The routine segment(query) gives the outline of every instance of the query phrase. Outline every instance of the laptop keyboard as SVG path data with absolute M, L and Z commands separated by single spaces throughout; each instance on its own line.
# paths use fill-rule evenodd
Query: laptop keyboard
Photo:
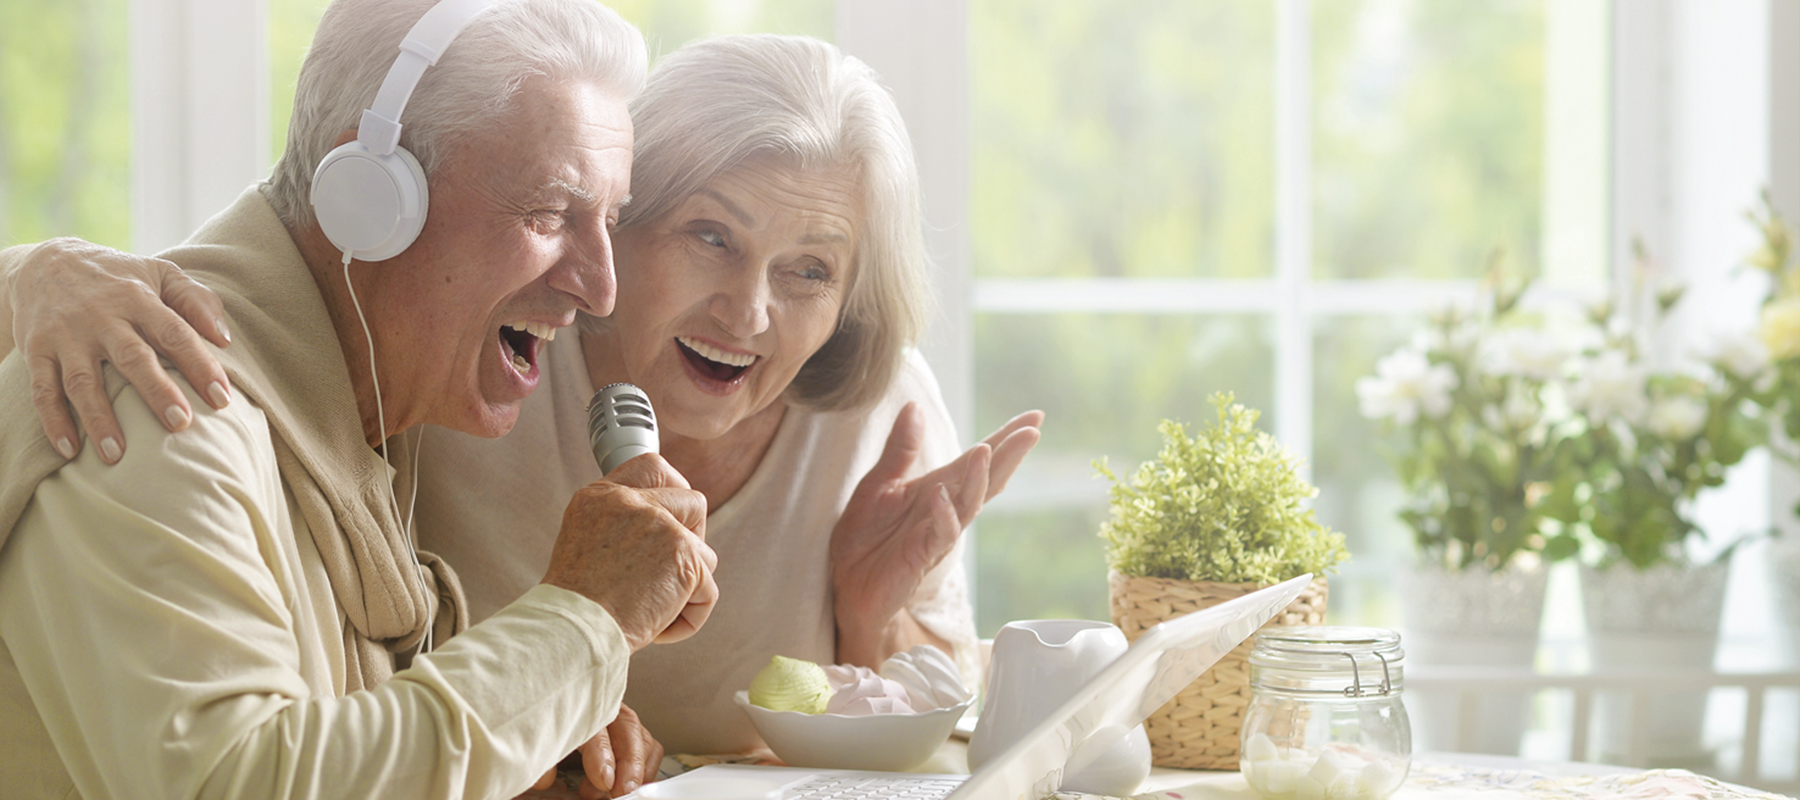
M 806 781 L 787 788 L 783 800 L 941 800 L 957 788 L 961 782 L 923 778 L 883 778 L 816 776 Z

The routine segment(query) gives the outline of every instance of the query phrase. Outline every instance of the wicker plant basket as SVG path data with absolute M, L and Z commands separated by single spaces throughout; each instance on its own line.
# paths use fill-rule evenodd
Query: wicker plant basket
M 1145 722 L 1155 766 L 1188 769 L 1239 769 L 1239 734 L 1242 718 L 1250 699 L 1248 661 L 1251 643 L 1248 639 L 1152 715 Z M 1125 576 L 1115 571 L 1109 576 L 1112 620 L 1131 641 L 1163 620 L 1228 601 L 1264 587 L 1260 584 L 1234 584 Z M 1323 624 L 1328 596 L 1327 580 L 1319 577 L 1287 609 L 1264 626 Z

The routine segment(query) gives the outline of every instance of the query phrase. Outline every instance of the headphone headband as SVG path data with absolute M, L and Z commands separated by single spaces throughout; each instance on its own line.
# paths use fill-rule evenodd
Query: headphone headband
M 400 43 L 400 54 L 390 68 L 369 108 L 362 112 L 355 140 L 335 148 L 320 162 L 313 176 L 310 201 L 321 229 L 340 252 L 365 261 L 381 261 L 402 253 L 421 232 L 429 200 L 426 176 L 415 158 L 398 144 L 401 133 L 401 116 L 426 68 L 433 66 L 460 32 L 480 13 L 507 0 L 441 0 L 423 14 Z
M 397 146 L 401 126 L 399 120 L 425 69 L 436 64 L 443 52 L 474 17 L 504 0 L 443 0 L 426 11 L 404 38 L 399 47 L 401 52 L 387 74 L 370 108 L 362 113 L 357 138 L 376 155 L 391 154 Z

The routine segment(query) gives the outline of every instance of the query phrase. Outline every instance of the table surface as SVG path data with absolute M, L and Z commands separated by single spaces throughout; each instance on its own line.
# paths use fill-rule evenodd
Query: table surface
M 1454 753 L 1419 753 L 1414 756 L 1412 771 L 1400 789 L 1388 800 L 1689 800 L 1779 800 L 1783 797 L 1680 771 L 1640 771 L 1613 765 L 1534 761 L 1510 757 Z M 1262 800 L 1237 771 L 1185 770 L 1154 768 L 1135 797 L 1162 800 Z M 967 774 L 967 744 L 952 738 L 914 772 Z M 535 800 L 572 800 L 578 796 L 571 782 L 566 780 L 548 791 L 530 792 L 523 796 Z M 665 760 L 667 774 L 679 773 L 683 768 L 673 758 Z M 1058 800 L 1095 800 L 1092 796 L 1058 794 Z
M 1390 800 L 1441 800 L 1478 795 L 1484 800 L 1600 800 L 1604 798 L 1765 798 L 1781 797 L 1704 778 L 1651 787 L 1606 780 L 1649 775 L 1645 771 L 1604 764 L 1535 761 L 1512 757 L 1473 754 L 1415 753 L 1413 773 Z M 1154 769 L 1139 790 L 1140 796 L 1179 790 L 1183 800 L 1261 800 L 1237 771 Z M 967 744 L 952 738 L 918 772 L 967 773 Z

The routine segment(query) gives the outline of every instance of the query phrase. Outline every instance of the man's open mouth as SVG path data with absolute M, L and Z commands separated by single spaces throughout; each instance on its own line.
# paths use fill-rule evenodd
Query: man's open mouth
M 503 325 L 499 331 L 502 353 L 521 376 L 532 376 L 535 372 L 541 343 L 553 340 L 557 328 L 543 323 L 522 321 Z
M 727 352 L 701 341 L 684 337 L 676 337 L 676 343 L 682 355 L 701 375 L 720 382 L 730 382 L 738 378 L 760 358 L 754 355 Z

